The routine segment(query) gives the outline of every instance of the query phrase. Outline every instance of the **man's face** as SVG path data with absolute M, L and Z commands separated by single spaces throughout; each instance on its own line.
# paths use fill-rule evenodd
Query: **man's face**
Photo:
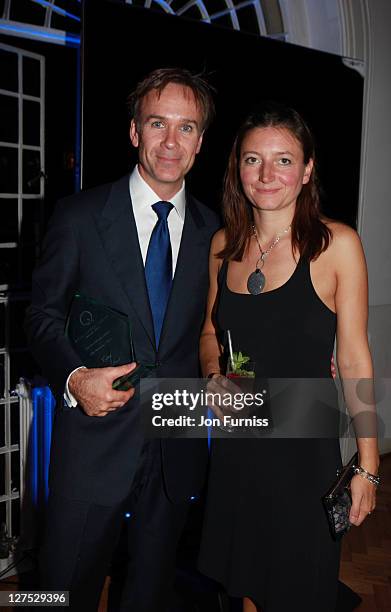
M 142 177 L 157 194 L 163 199 L 169 199 L 178 192 L 182 185 L 185 176 L 193 165 L 196 155 L 200 150 L 203 134 L 201 130 L 202 115 L 196 104 L 194 95 L 190 89 L 178 84 L 170 83 L 162 90 L 160 97 L 156 90 L 150 91 L 141 102 L 140 124 L 137 128 L 135 121 L 131 121 L 130 136 L 132 144 L 139 149 L 139 170 Z

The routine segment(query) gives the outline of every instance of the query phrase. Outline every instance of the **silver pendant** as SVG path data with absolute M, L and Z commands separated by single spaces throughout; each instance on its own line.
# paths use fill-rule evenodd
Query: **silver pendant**
M 263 290 L 266 281 L 265 276 L 262 271 L 257 267 L 256 270 L 249 275 L 247 283 L 247 287 L 250 294 L 255 295 L 259 295 Z

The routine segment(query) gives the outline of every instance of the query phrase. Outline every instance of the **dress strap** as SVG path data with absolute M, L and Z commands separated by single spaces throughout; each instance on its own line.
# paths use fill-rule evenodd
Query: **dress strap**
M 302 282 L 306 286 L 312 287 L 310 272 L 310 262 L 306 259 L 300 258 L 297 264 L 297 268 L 295 273 L 295 277 L 297 281 Z
M 218 273 L 217 278 L 219 288 L 223 287 L 226 283 L 227 272 L 228 266 L 228 260 L 223 260 L 223 262 Z

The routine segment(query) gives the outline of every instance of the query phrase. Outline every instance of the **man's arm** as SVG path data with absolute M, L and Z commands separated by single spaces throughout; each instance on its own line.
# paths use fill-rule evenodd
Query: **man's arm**
M 84 365 L 70 344 L 65 334 L 65 323 L 74 294 L 79 288 L 79 245 L 77 233 L 77 220 L 71 218 L 66 202 L 59 202 L 51 221 L 44 242 L 41 260 L 33 275 L 32 294 L 32 303 L 26 314 L 25 326 L 31 350 L 42 369 L 56 395 L 63 396 L 69 375 L 69 390 L 88 416 L 104 416 L 109 412 L 120 407 L 134 395 L 134 389 L 124 392 L 113 390 L 112 383 L 115 379 L 131 371 L 136 364 L 127 364 L 122 366 L 105 368 L 77 369 Z
M 26 313 L 25 327 L 30 347 L 35 358 L 40 365 L 51 386 L 56 394 L 63 394 L 67 378 L 71 371 L 83 365 L 81 360 L 68 341 L 64 332 L 66 319 L 73 296 L 79 285 L 78 269 L 79 265 L 79 252 L 75 230 L 75 222 L 73 226 L 66 209 L 66 202 L 59 202 L 50 222 L 43 246 L 41 259 L 33 274 L 32 289 L 32 302 Z

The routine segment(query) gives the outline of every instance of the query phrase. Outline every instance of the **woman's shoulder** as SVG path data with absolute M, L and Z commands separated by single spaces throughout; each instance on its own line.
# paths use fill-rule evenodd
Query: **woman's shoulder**
M 211 243 L 211 253 L 214 255 L 221 251 L 225 248 L 226 242 L 226 238 L 225 229 L 221 228 L 214 234 Z
M 331 239 L 330 246 L 333 245 L 337 247 L 342 243 L 360 243 L 360 239 L 357 231 L 348 225 L 342 222 L 332 219 L 323 217 L 322 220 L 331 233 Z
M 356 230 L 344 223 L 332 219 L 324 218 L 322 220 L 331 233 L 331 240 L 328 248 L 323 254 L 331 258 L 335 257 L 339 259 L 342 257 L 353 257 L 358 254 L 362 254 L 362 246 L 360 238 Z
M 218 279 L 224 261 L 220 254 L 225 248 L 226 242 L 225 230 L 222 228 L 217 231 L 214 235 L 212 239 L 210 249 L 209 259 L 210 279 Z

